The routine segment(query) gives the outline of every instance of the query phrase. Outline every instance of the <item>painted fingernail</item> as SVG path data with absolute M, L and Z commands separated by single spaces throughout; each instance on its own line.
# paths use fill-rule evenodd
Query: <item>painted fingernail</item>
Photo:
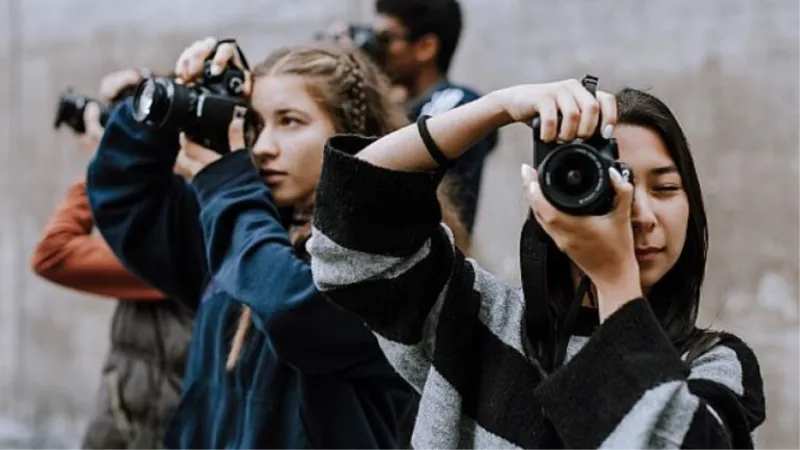
M 530 195 L 531 194 L 535 194 L 539 189 L 538 182 L 534 181 L 530 183 L 528 187 Z
M 602 135 L 604 139 L 610 139 L 612 135 L 614 130 L 614 126 L 610 124 L 609 124 L 604 127 L 602 131 Z
M 222 73 L 222 69 L 219 65 L 215 64 L 212 64 L 209 71 L 211 76 L 216 76 Z
M 609 169 L 609 173 L 611 177 L 615 182 L 619 183 L 623 183 L 624 181 L 621 175 L 614 167 L 610 167 Z
M 533 181 L 534 175 L 534 171 L 532 167 L 527 164 L 523 163 L 521 166 L 521 174 L 523 182 L 523 183 L 527 184 Z

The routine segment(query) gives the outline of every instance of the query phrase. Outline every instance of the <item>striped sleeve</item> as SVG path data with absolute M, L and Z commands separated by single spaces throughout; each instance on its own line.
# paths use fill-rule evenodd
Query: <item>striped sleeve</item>
M 689 365 L 683 361 L 662 329 L 645 299 L 638 299 L 628 303 L 610 317 L 572 360 L 538 386 L 536 395 L 566 446 L 583 448 L 753 448 L 752 434 L 763 421 L 765 412 L 763 385 L 757 360 L 753 352 L 738 338 L 728 335 Z
M 524 306 L 521 290 L 507 286 L 471 260 L 467 260 L 455 249 L 449 229 L 440 224 L 440 211 L 435 192 L 438 180 L 435 175 L 389 171 L 350 156 L 371 142 L 362 138 L 338 137 L 329 142 L 317 193 L 313 234 L 307 248 L 312 257 L 312 273 L 317 287 L 334 303 L 360 316 L 376 335 L 385 355 L 394 368 L 421 394 L 412 443 L 415 448 L 517 447 L 513 442 L 532 442 L 545 431 L 539 426 L 529 426 L 539 418 L 531 388 L 543 379 L 525 355 L 523 324 Z
M 449 230 L 440 225 L 441 214 L 435 193 L 439 178 L 431 173 L 409 173 L 392 171 L 374 166 L 351 155 L 368 145 L 373 140 L 352 136 L 336 136 L 326 146 L 323 168 L 317 192 L 312 236 L 306 247 L 311 257 L 314 282 L 322 293 L 337 305 L 362 317 L 377 336 L 383 350 L 396 370 L 420 392 L 432 362 L 433 331 L 436 327 L 436 307 L 445 296 L 453 270 L 455 252 Z

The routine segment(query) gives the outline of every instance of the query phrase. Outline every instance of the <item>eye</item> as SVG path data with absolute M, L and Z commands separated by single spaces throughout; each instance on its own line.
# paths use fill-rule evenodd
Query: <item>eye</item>
M 299 125 L 303 123 L 300 119 L 292 116 L 282 116 L 280 120 L 280 125 L 283 126 L 289 126 L 291 127 Z
M 661 184 L 653 186 L 653 191 L 658 194 L 667 195 L 675 193 L 681 191 L 681 186 L 677 184 Z

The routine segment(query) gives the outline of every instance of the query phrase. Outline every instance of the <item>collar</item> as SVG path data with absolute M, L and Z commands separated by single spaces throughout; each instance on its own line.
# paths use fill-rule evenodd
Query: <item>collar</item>
M 424 104 L 428 102 L 434 93 L 447 87 L 450 83 L 446 76 L 442 76 L 430 86 L 420 95 L 408 101 L 406 105 L 407 111 L 413 114 L 415 111 L 419 111 Z

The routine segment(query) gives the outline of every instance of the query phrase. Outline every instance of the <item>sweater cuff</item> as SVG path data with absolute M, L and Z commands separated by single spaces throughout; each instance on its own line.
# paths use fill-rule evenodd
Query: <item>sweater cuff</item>
M 416 252 L 436 230 L 441 220 L 441 212 L 436 193 L 442 175 L 434 172 L 402 172 L 379 167 L 353 156 L 377 139 L 348 135 L 341 135 L 330 139 L 326 146 L 322 172 L 316 195 L 314 227 L 342 246 L 367 253 L 404 257 Z
M 578 441 L 569 443 L 585 449 L 598 446 L 648 390 L 662 383 L 688 377 L 690 368 L 685 364 L 658 322 L 647 300 L 642 297 L 629 302 L 620 308 L 604 322 L 581 350 L 564 366 L 549 377 L 536 389 L 535 393 L 546 413 L 559 431 L 575 437 Z M 589 433 L 580 440 L 579 435 Z
M 264 184 L 253 164 L 248 151 L 244 150 L 237 150 L 223 155 L 217 160 L 203 168 L 192 180 L 192 184 L 197 193 L 198 199 L 201 203 L 207 202 L 219 191 L 226 187 L 254 183 Z

